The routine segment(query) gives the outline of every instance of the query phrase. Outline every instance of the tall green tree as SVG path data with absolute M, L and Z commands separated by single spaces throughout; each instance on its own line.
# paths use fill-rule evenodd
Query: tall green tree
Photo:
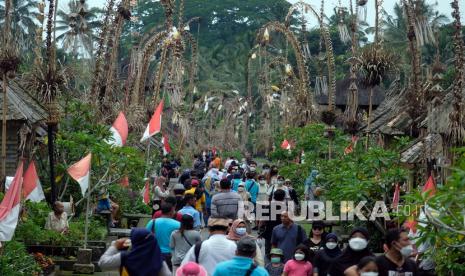
M 62 46 L 65 51 L 73 53 L 75 57 L 81 53 L 81 49 L 82 47 L 82 52 L 92 57 L 93 47 L 93 42 L 96 37 L 95 33 L 101 25 L 98 17 L 101 11 L 100 9 L 94 7 L 90 9 L 85 1 L 73 0 L 68 3 L 69 11 L 59 10 L 57 13 L 57 25 L 56 30 L 58 34 L 57 41 L 62 41 Z
M 33 46 L 35 37 L 35 31 L 38 26 L 37 24 L 38 8 L 39 1 L 35 0 L 13 0 L 12 3 L 11 29 L 18 44 L 21 48 L 22 52 L 32 51 Z M 5 1 L 3 0 L 0 3 L 0 25 L 2 29 L 5 22 Z

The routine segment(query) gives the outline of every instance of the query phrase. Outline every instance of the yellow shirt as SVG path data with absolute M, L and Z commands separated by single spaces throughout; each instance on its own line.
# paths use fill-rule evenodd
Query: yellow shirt
M 202 206 L 205 206 L 206 202 L 206 197 L 204 193 L 203 193 L 201 197 L 201 198 L 196 200 L 195 209 L 199 211 L 200 212 L 202 212 L 203 209 Z M 187 190 L 186 190 L 184 194 L 190 194 L 194 195 L 195 193 L 196 187 L 192 187 L 191 189 Z

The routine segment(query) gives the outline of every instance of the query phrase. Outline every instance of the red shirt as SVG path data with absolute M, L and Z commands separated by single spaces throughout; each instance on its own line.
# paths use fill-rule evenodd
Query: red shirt
M 161 210 L 157 210 L 159 211 L 156 211 L 152 217 L 152 219 L 156 219 L 162 216 L 162 214 Z M 175 216 L 172 218 L 175 219 L 180 222 L 181 222 L 182 216 L 182 214 L 178 212 L 176 212 Z

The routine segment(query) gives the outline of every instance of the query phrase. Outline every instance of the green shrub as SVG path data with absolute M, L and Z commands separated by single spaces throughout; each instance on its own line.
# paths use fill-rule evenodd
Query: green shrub
M 0 255 L 0 275 L 11 276 L 22 276 L 39 275 L 41 270 L 39 266 L 35 261 L 32 255 L 28 254 L 23 243 L 15 241 L 5 242 L 2 253 Z

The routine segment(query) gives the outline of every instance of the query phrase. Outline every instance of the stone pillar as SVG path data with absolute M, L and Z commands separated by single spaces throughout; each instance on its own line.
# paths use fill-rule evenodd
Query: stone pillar
M 74 271 L 75 273 L 86 274 L 93 274 L 95 269 L 94 265 L 92 262 L 92 249 L 87 249 L 81 248 L 78 250 L 77 257 L 77 261 L 74 265 Z

